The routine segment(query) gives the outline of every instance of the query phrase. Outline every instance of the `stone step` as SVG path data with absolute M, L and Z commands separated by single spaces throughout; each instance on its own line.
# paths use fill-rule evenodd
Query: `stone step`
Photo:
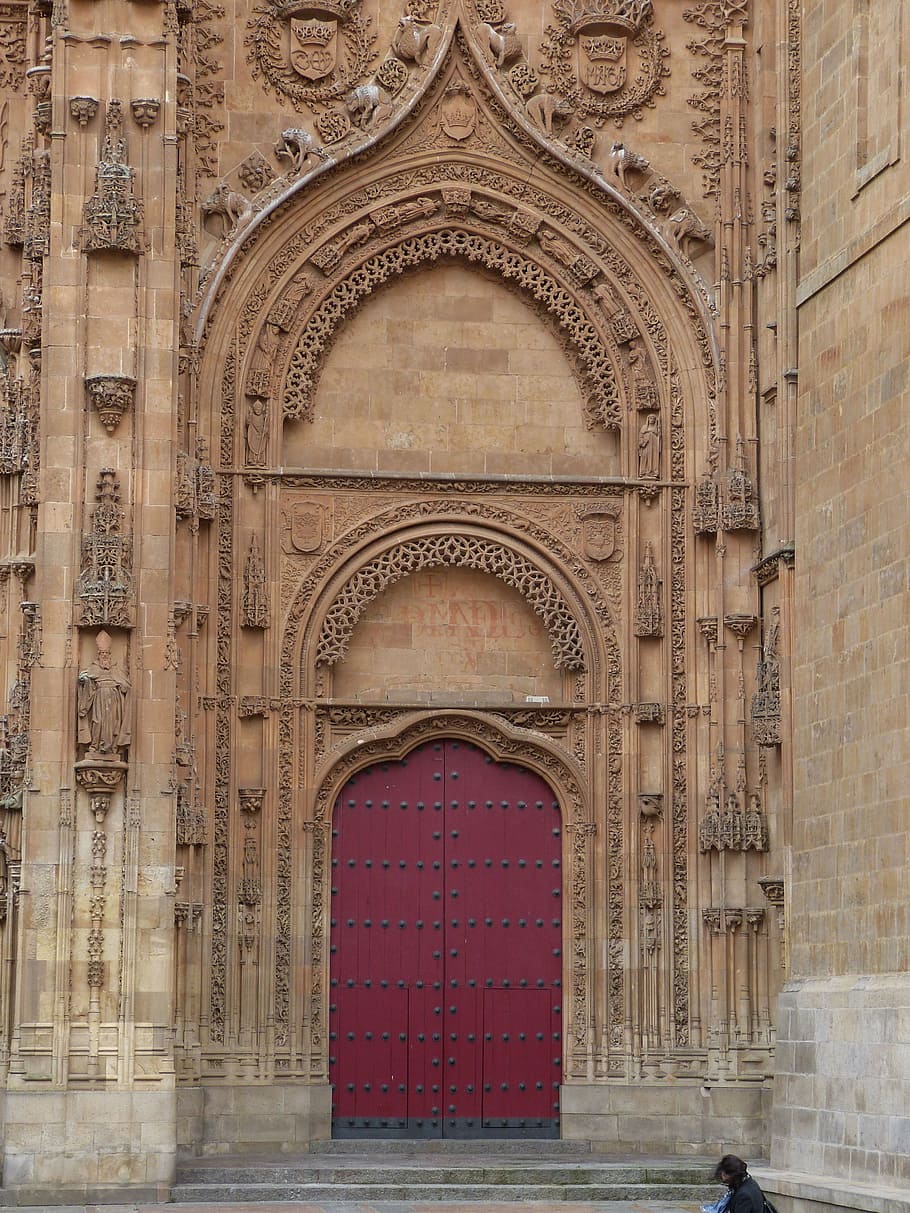
M 489 1159 L 472 1165 L 451 1163 L 441 1159 L 429 1159 L 422 1165 L 398 1165 L 358 1159 L 348 1165 L 303 1163 L 232 1166 L 228 1168 L 187 1164 L 179 1168 L 177 1180 L 179 1186 L 217 1185 L 221 1186 L 298 1184 L 384 1184 L 388 1185 L 445 1184 L 539 1184 L 562 1185 L 579 1184 L 685 1186 L 704 1189 L 706 1180 L 703 1170 L 676 1168 L 667 1171 L 638 1166 L 589 1163 L 584 1165 L 524 1161 L 491 1163 Z
M 348 1138 L 312 1142 L 310 1148 L 310 1154 L 365 1154 L 378 1151 L 384 1155 L 395 1154 L 471 1154 L 520 1155 L 532 1158 L 547 1157 L 586 1157 L 592 1154 L 591 1142 L 558 1139 L 498 1138 L 479 1139 L 475 1138 L 404 1138 L 386 1139 Z
M 666 1201 L 699 1202 L 706 1197 L 705 1186 L 646 1184 L 530 1184 L 526 1183 L 434 1184 L 421 1183 L 401 1184 L 344 1184 L 341 1189 L 336 1184 L 285 1184 L 222 1184 L 176 1185 L 171 1192 L 172 1203 L 326 1202 L 342 1198 L 347 1202 L 415 1201 L 428 1202 L 487 1202 L 494 1203 L 540 1201 L 562 1202 L 605 1201 Z

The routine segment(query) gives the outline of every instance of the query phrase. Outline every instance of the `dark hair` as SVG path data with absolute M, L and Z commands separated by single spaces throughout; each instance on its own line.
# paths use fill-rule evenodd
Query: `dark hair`
M 747 1167 L 745 1162 L 737 1156 L 731 1155 L 725 1155 L 716 1166 L 714 1173 L 714 1180 L 721 1181 L 724 1174 L 734 1186 L 738 1186 L 747 1175 Z

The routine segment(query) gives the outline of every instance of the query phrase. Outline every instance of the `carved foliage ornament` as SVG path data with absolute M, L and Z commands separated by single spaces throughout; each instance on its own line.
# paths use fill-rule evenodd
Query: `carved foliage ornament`
M 450 566 L 474 568 L 492 574 L 518 590 L 544 622 L 549 632 L 556 668 L 585 670 L 585 658 L 579 626 L 563 597 L 547 576 L 523 556 L 487 539 L 464 535 L 436 535 L 400 544 L 359 569 L 348 581 L 328 611 L 322 625 L 316 656 L 317 663 L 333 664 L 345 656 L 354 626 L 367 605 L 390 585 L 427 567 Z
M 360 14 L 358 0 L 269 0 L 257 8 L 248 24 L 245 42 L 254 77 L 262 77 L 268 88 L 300 110 L 308 106 L 324 105 L 342 97 L 360 81 L 376 57 L 374 46 L 377 37 L 371 30 L 371 19 Z
M 547 28 L 540 71 L 550 76 L 554 91 L 570 104 L 580 119 L 590 119 L 598 127 L 610 120 L 618 127 L 630 115 L 640 120 L 643 106 L 653 106 L 655 97 L 664 93 L 662 79 L 670 73 L 665 61 L 670 52 L 662 46 L 664 35 L 653 28 L 652 0 L 554 0 L 553 9 L 557 24 Z
M 26 8 L 25 4 L 2 3 L 0 7 L 0 89 L 16 92 L 21 86 L 26 60 Z

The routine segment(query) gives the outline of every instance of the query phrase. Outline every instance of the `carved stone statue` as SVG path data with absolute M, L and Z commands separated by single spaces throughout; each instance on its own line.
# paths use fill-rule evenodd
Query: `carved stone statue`
M 653 413 L 647 417 L 642 426 L 639 434 L 638 447 L 639 479 L 657 479 L 659 476 L 661 436 L 659 414 Z
M 131 686 L 127 678 L 113 661 L 110 636 L 102 630 L 96 637 L 97 652 L 95 661 L 78 675 L 77 696 L 78 741 L 89 746 L 87 756 L 119 760 L 121 748 L 129 745 L 131 740 L 129 709 Z
M 260 467 L 265 465 L 269 438 L 269 420 L 268 401 L 260 395 L 248 399 L 245 422 L 246 452 L 246 462 L 251 466 Z

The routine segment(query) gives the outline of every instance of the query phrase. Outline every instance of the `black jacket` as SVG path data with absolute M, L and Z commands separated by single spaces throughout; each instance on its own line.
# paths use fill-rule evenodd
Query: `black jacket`
M 732 1191 L 732 1199 L 728 1209 L 728 1213 L 763 1213 L 764 1197 L 759 1185 L 751 1176 L 747 1175 Z

